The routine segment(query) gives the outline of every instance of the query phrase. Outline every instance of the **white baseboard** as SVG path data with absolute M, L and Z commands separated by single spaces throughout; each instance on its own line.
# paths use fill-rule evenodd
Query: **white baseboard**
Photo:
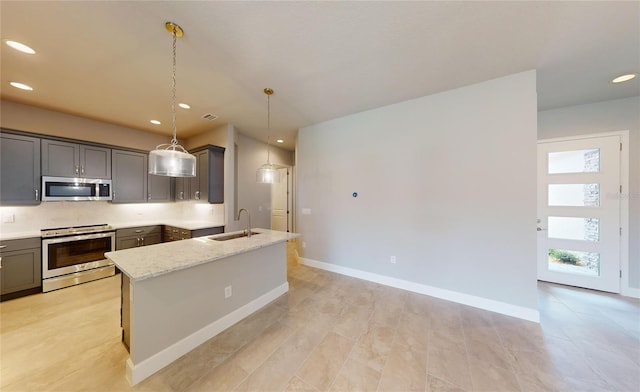
M 621 295 L 634 298 L 640 298 L 640 289 L 636 288 L 632 288 L 627 286 L 628 287 L 623 288 Z
M 299 260 L 304 265 L 329 271 L 389 286 L 426 295 L 462 304 L 510 316 L 534 322 L 539 323 L 540 318 L 538 310 L 514 305 L 485 298 L 457 292 L 386 276 L 341 266 L 333 264 L 300 257 Z
M 232 312 L 215 321 L 181 340 L 152 356 L 139 363 L 134 365 L 129 356 L 126 362 L 126 377 L 131 385 L 137 384 L 198 346 L 260 309 L 288 291 L 288 282 L 285 283 Z

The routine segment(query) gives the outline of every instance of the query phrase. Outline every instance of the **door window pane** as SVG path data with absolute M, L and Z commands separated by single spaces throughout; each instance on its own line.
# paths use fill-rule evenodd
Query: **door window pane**
M 599 172 L 600 168 L 600 149 L 594 149 L 579 150 L 556 152 L 550 152 L 548 155 L 548 174 L 573 173 L 586 173 Z
M 548 184 L 548 206 L 600 206 L 600 191 L 599 184 Z
M 600 227 L 598 218 L 556 217 L 549 216 L 548 221 L 548 236 L 551 238 L 589 241 L 598 242 L 600 238 L 599 235 Z
M 598 253 L 558 249 L 549 249 L 548 254 L 548 268 L 552 271 L 574 274 L 592 276 L 600 276 L 600 254 Z

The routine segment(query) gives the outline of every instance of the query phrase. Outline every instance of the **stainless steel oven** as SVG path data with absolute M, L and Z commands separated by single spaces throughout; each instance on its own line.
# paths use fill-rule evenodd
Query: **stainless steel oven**
M 43 292 L 46 292 L 114 275 L 115 269 L 113 263 L 104 257 L 104 253 L 115 250 L 115 232 L 113 228 L 107 225 L 93 225 L 76 227 L 42 230 L 42 262 Z

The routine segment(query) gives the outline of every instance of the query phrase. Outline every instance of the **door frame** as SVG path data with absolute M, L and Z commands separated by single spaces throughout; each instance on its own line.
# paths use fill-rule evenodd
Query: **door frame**
M 541 143 L 571 141 L 612 136 L 619 136 L 622 144 L 620 158 L 620 180 L 622 188 L 620 195 L 620 224 L 621 228 L 620 245 L 620 268 L 621 274 L 620 287 L 622 295 L 638 298 L 640 297 L 640 289 L 629 288 L 629 220 L 630 222 L 629 207 L 630 194 L 629 185 L 629 130 L 616 131 L 570 136 L 564 137 L 541 139 L 537 139 L 537 144 Z
M 295 232 L 293 224 L 295 222 L 294 215 L 293 216 L 295 210 L 294 205 L 294 188 L 294 174 L 295 166 L 285 165 L 276 165 L 278 170 L 283 169 L 287 169 L 288 174 L 287 177 L 287 210 L 286 214 L 287 226 L 287 232 Z M 273 193 L 271 190 L 270 203 L 271 203 L 270 212 L 273 208 L 273 201 L 272 197 Z M 273 214 L 270 217 L 270 226 L 273 227 Z

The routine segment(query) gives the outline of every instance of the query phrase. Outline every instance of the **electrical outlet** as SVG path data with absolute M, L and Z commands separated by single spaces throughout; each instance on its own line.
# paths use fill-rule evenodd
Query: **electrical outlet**
M 390 261 L 392 264 L 396 264 L 396 256 L 390 256 Z
M 311 209 L 309 208 L 303 208 L 302 210 L 302 214 L 305 215 L 311 215 Z
M 232 295 L 232 286 L 226 286 L 224 292 L 225 290 L 225 299 L 231 297 Z
M 15 216 L 13 213 L 9 213 L 7 214 L 3 214 L 2 218 L 2 222 L 5 223 L 14 223 L 15 221 Z

